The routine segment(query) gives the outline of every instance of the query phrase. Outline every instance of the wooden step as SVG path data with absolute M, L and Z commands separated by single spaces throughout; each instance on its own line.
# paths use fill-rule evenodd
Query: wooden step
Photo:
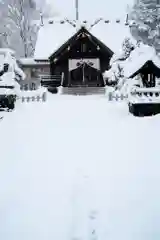
M 105 88 L 103 87 L 63 87 L 62 90 L 62 94 L 71 95 L 104 95 L 105 93 Z

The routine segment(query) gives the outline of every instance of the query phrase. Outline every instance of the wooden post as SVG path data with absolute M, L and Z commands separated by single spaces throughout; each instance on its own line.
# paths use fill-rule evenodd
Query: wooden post
M 112 101 L 112 92 L 109 92 L 108 95 L 108 100 L 111 101 Z
M 62 72 L 61 79 L 61 86 L 63 86 L 64 80 L 64 72 Z
M 47 93 L 45 91 L 42 96 L 42 100 L 44 103 L 47 99 Z

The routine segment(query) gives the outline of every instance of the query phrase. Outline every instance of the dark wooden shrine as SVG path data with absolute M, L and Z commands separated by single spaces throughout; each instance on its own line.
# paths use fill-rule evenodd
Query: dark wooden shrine
M 102 74 L 105 70 L 109 68 L 109 63 L 113 53 L 110 49 L 88 31 L 85 27 L 81 27 L 81 29 L 61 46 L 56 52 L 52 54 L 49 59 L 50 63 L 50 70 L 52 76 L 63 76 L 62 80 L 57 81 L 57 86 L 70 87 L 86 86 L 91 87 L 104 86 L 105 84 Z
M 143 86 L 144 87 L 155 87 L 156 83 L 156 78 L 160 78 L 160 68 L 156 66 L 156 64 L 151 60 L 150 60 L 146 62 L 143 66 L 130 76 L 130 78 L 132 78 L 138 75 L 139 73 L 140 75 L 142 80 Z
M 160 78 L 160 68 L 151 60 L 149 60 L 137 71 L 130 76 L 131 79 L 139 74 L 141 77 L 143 85 L 143 91 L 139 90 L 138 92 L 138 87 L 134 94 L 140 97 L 144 97 L 142 96 L 148 97 L 148 103 L 147 101 L 143 102 L 142 100 L 142 103 L 139 97 L 139 102 L 135 103 L 129 102 L 129 110 L 133 115 L 138 116 L 149 116 L 153 115 L 158 114 L 160 113 L 160 103 L 159 101 L 155 101 L 156 97 L 160 99 L 160 89 L 156 88 L 156 78 Z M 144 90 L 146 87 L 146 91 Z

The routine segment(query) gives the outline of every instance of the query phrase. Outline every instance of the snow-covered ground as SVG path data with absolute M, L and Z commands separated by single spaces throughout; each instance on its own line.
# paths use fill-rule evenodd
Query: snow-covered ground
M 159 145 L 160 131 L 160 116 L 145 118 L 136 118 L 130 115 L 125 103 L 108 103 L 105 97 L 96 96 L 84 97 L 49 95 L 47 103 L 17 103 L 17 109 L 12 113 L 6 113 L 0 124 L 1 137 L 0 142 L 1 149 L 0 158 L 0 240 L 66 240 L 77 239 L 81 240 L 96 239 L 91 233 L 95 230 L 98 240 L 160 240 L 160 191 L 159 187 L 160 177 L 159 171 L 160 167 L 160 149 Z M 95 212 L 95 221 L 89 216 Z

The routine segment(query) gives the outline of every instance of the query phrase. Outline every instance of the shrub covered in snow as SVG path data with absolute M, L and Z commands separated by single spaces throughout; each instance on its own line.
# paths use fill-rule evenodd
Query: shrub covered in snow
M 123 83 L 125 79 L 124 78 L 124 69 L 123 71 L 124 66 L 123 66 L 126 59 L 129 58 L 129 57 L 131 53 L 135 48 L 135 46 L 132 42 L 130 38 L 125 38 L 121 48 L 120 51 L 114 54 L 110 61 L 110 64 L 111 68 L 107 71 L 104 72 L 103 76 L 107 84 L 108 85 L 112 85 L 116 87 L 114 88 L 119 88 Z
M 19 67 L 16 60 L 14 51 L 13 51 L 9 49 L 2 49 L 4 48 L 0 49 L 0 86 L 2 90 L 2 87 L 2 86 L 7 88 L 8 87 L 12 87 L 12 92 L 18 93 L 20 90 L 20 86 L 18 82 L 18 81 L 23 80 L 25 79 L 25 75 L 24 73 Z M 3 91 L 7 92 L 6 91 L 6 89 L 4 87 Z M 7 90 L 7 91 L 8 92 L 10 90 Z M 0 93 L 1 95 L 1 91 Z M 11 90 L 10 91 L 11 93 Z

